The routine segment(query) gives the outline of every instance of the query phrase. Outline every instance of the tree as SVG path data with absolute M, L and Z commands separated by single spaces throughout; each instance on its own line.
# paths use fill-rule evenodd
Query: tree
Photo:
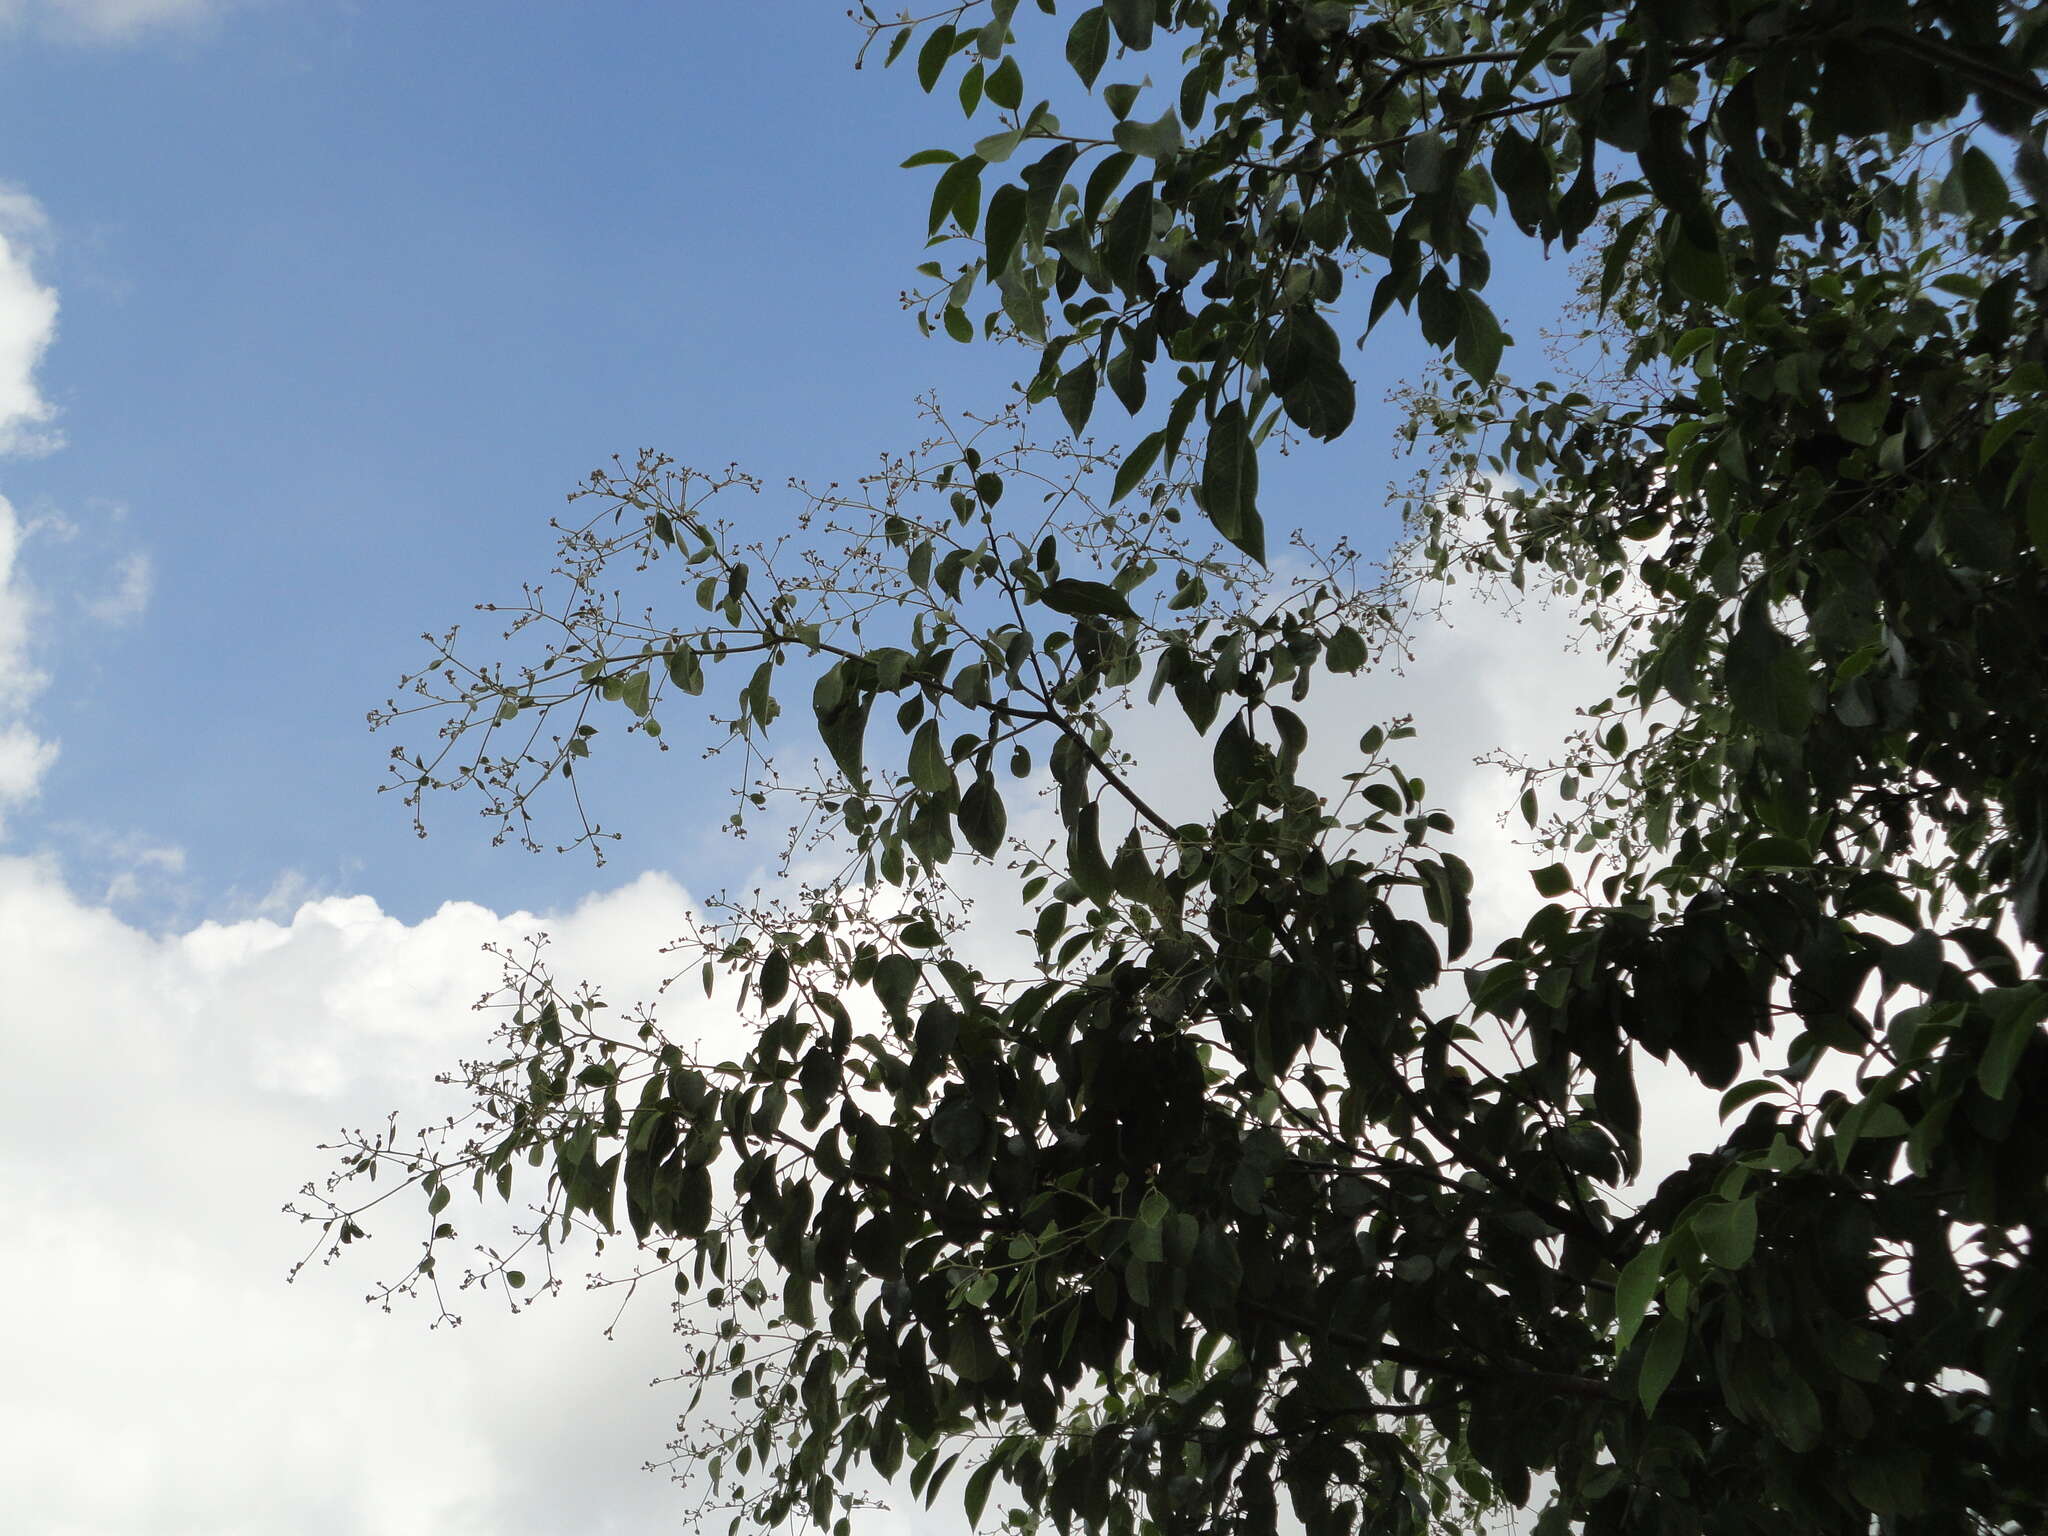
M 807 522 L 807 547 L 748 549 L 714 518 L 707 483 L 653 455 L 592 480 L 600 515 L 565 531 L 569 604 L 515 615 L 539 656 L 473 665 L 445 646 L 410 707 L 444 712 L 441 755 L 400 756 L 408 789 L 475 787 L 521 837 L 532 792 L 583 765 L 604 703 L 651 736 L 661 707 L 743 660 L 732 718 L 763 804 L 778 786 L 849 855 L 847 876 L 703 933 L 706 987 L 724 976 L 761 1026 L 744 1062 L 696 1062 L 648 1020 L 613 1028 L 533 962 L 514 968 L 496 1056 L 465 1070 L 480 1118 L 439 1142 L 360 1141 L 316 1211 L 337 1243 L 361 1234 L 349 1179 L 389 1164 L 426 1193 L 433 1241 L 409 1285 L 432 1279 L 454 1180 L 510 1191 L 522 1158 L 547 1174 L 544 1243 L 622 1222 L 653 1267 L 708 1291 L 699 1378 L 728 1378 L 745 1411 L 700 1450 L 744 1520 L 846 1522 L 865 1463 L 931 1497 L 959 1465 L 968 1509 L 1116 1531 L 1271 1531 L 1283 1495 L 1310 1532 L 1419 1530 L 1553 1483 L 1538 1529 L 1607 1532 L 2039 1530 L 2048 1516 L 2047 1286 L 2035 1248 L 2048 1182 L 2043 904 L 2048 878 L 2048 466 L 2043 13 L 1981 0 L 1394 6 L 1267 0 L 1117 0 L 1063 11 L 1066 63 L 1105 122 L 1074 133 L 1024 83 L 1050 21 L 999 0 L 868 25 L 871 45 L 1000 120 L 966 155 L 940 150 L 930 227 L 972 253 L 923 298 L 947 332 L 1019 338 L 1040 360 L 1028 393 L 1085 429 L 1101 382 L 1136 416 L 1166 378 L 1165 415 L 1112 467 L 1073 445 L 1036 458 L 997 436 L 953 436 Z M 1581 599 L 1627 677 L 1564 762 L 1529 769 L 1524 811 L 1554 847 L 1526 930 L 1471 958 L 1471 870 L 1379 726 L 1335 805 L 1305 782 L 1303 700 L 1320 674 L 1356 672 L 1397 633 L 1404 597 L 1334 555 L 1300 582 L 1268 570 L 1256 470 L 1269 432 L 1335 438 L 1353 417 L 1341 292 L 1360 272 L 1374 279 L 1366 325 L 1407 310 L 1447 359 L 1414 424 L 1437 456 L 1411 570 L 1543 583 Z M 1558 383 L 1518 384 L 1485 291 L 1494 252 L 1524 237 L 1587 252 L 1605 362 Z M 1214 808 L 1183 822 L 1146 800 L 1119 745 L 1118 708 L 1147 684 L 1212 740 Z M 1725 1134 L 1634 1206 L 1646 1054 L 1721 1092 Z M 1010 980 L 972 965 L 941 881 L 970 857 L 1013 871 L 1033 912 L 1036 974 Z M 623 620 L 610 572 L 687 561 L 702 618 Z M 751 757 L 796 686 L 831 766 L 780 780 Z M 1055 791 L 1057 846 L 1006 852 L 1007 807 L 1042 757 Z

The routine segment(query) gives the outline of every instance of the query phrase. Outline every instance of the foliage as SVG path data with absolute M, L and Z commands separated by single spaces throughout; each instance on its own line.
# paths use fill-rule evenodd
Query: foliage
M 442 756 L 400 758 L 411 789 L 476 785 L 516 830 L 539 783 L 576 767 L 605 700 L 653 735 L 658 707 L 744 657 L 730 731 L 752 751 L 798 686 L 832 766 L 789 789 L 852 864 L 784 908 L 739 910 L 699 939 L 706 983 L 730 975 L 760 1032 L 741 1063 L 695 1061 L 648 1019 L 613 1031 L 534 966 L 514 974 L 500 1055 L 466 1071 L 483 1118 L 446 1142 L 354 1146 L 345 1174 L 397 1162 L 440 1220 L 454 1176 L 508 1190 L 521 1157 L 549 1170 L 548 1241 L 614 1221 L 720 1310 L 695 1365 L 751 1405 L 705 1453 L 753 1521 L 845 1519 L 863 1461 L 929 1497 L 959 1464 L 968 1509 L 1119 1531 L 1271 1531 L 1282 1493 L 1310 1532 L 1419 1530 L 1556 1487 L 1538 1529 L 1652 1532 L 2038 1530 L 2048 1515 L 2040 1228 L 2048 1169 L 2040 948 L 2048 922 L 2048 458 L 2043 18 L 1989 2 L 1382 5 L 1126 0 L 1065 12 L 1066 63 L 1111 121 L 1078 135 L 1024 89 L 1036 14 L 1004 0 L 873 27 L 872 42 L 1001 120 L 966 156 L 940 151 L 931 226 L 977 251 L 927 298 L 946 330 L 971 337 L 978 284 L 997 295 L 983 326 L 1041 348 L 1032 393 L 1084 429 L 1101 380 L 1135 414 L 1162 363 L 1174 386 L 1163 422 L 1113 468 L 1073 448 L 1044 459 L 957 438 L 871 482 L 869 500 L 822 499 L 794 546 L 742 548 L 689 477 L 655 457 L 593 481 L 601 518 L 567 531 L 571 602 L 518 614 L 559 637 L 523 669 L 436 657 L 418 706 L 446 711 Z M 1342 288 L 1374 275 L 1366 324 L 1411 309 L 1447 372 L 1416 418 L 1440 469 L 1418 512 L 1423 567 L 1550 584 L 1582 596 L 1627 678 L 1566 761 L 1530 773 L 1525 810 L 1557 846 L 1526 930 L 1472 961 L 1471 875 L 1387 728 L 1368 730 L 1334 805 L 1303 768 L 1311 685 L 1369 665 L 1405 622 L 1405 592 L 1366 586 L 1340 550 L 1299 583 L 1265 570 L 1257 447 L 1277 425 L 1334 438 L 1352 419 Z M 1505 228 L 1592 252 L 1592 300 L 1614 355 L 1561 384 L 1517 384 L 1483 290 Z M 1189 821 L 1153 806 L 1117 731 L 1121 707 L 1147 682 L 1211 740 L 1214 804 Z M 1645 1054 L 1721 1092 L 1725 1133 L 1637 1205 Z M 991 974 L 940 881 L 976 859 L 1011 869 L 1031 910 L 1032 975 Z M 691 562 L 703 623 L 626 622 L 601 583 L 618 560 Z M 1049 849 L 1017 845 L 1007 809 L 1043 760 L 1059 831 Z M 1107 72 L 1181 61 L 1166 110 Z M 322 1214 L 342 1240 L 361 1230 L 335 1185 Z M 1246 561 L 1204 546 L 1190 504 Z

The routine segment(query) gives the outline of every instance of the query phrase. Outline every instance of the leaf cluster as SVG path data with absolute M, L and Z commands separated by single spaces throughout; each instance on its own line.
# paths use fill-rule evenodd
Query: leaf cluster
M 1987 0 L 1446 5 L 1420 10 L 1279 0 L 1122 0 L 1068 11 L 1064 63 L 1108 121 L 1077 134 L 1026 89 L 1027 8 L 998 0 L 872 31 L 1000 128 L 940 164 L 929 228 L 979 249 L 931 300 L 956 336 L 982 283 L 1041 362 L 1028 391 L 1084 430 L 1102 381 L 1135 414 L 1158 367 L 1172 383 L 1165 419 L 1116 464 L 959 436 L 812 510 L 791 543 L 738 545 L 695 478 L 654 455 L 593 481 L 603 512 L 566 533 L 569 603 L 520 609 L 513 627 L 564 637 L 522 671 L 438 651 L 416 705 L 445 719 L 442 753 L 398 758 L 408 790 L 478 786 L 514 827 L 538 783 L 576 773 L 606 708 L 636 729 L 737 662 L 731 740 L 808 728 L 830 766 L 742 791 L 758 805 L 784 787 L 846 864 L 789 908 L 742 907 L 693 942 L 705 986 L 737 987 L 752 1046 L 707 1066 L 646 1018 L 604 1035 L 535 967 L 512 976 L 503 1054 L 466 1071 L 481 1126 L 418 1151 L 361 1143 L 317 1213 L 342 1240 L 362 1231 L 343 1185 L 392 1160 L 429 1192 L 429 1267 L 450 1180 L 538 1164 L 557 1241 L 579 1220 L 624 1230 L 722 1316 L 692 1367 L 753 1405 L 708 1446 L 740 1520 L 850 1525 L 866 1467 L 930 1500 L 958 1467 L 968 1511 L 1112 1532 L 1271 1532 L 1285 1503 L 1314 1536 L 1458 1528 L 1552 1480 L 1539 1531 L 1904 1533 L 2036 1529 L 2048 1518 L 2048 1286 L 2033 1248 L 2048 1196 L 2048 1131 L 2024 1107 L 2046 1091 L 2048 457 L 2043 19 Z M 1524 811 L 1555 843 L 1527 925 L 1481 956 L 1454 827 L 1396 760 L 1405 727 L 1366 730 L 1335 793 L 1311 771 L 1311 696 L 1396 647 L 1412 609 L 1401 581 L 1367 590 L 1345 550 L 1266 570 L 1257 450 L 1278 423 L 1333 438 L 1353 415 L 1338 301 L 1360 271 L 1375 279 L 1367 324 L 1405 308 L 1444 355 L 1449 384 L 1417 420 L 1439 451 L 1418 570 L 1544 584 L 1579 595 L 1624 676 L 1556 774 L 1531 773 Z M 1587 252 L 1603 378 L 1520 384 L 1485 298 L 1503 226 Z M 1648 1059 L 1721 1096 L 1723 1132 L 1648 1192 L 1640 1190 Z M 943 881 L 978 860 L 1013 874 L 1032 960 L 999 974 Z M 1148 790 L 1125 713 L 1145 689 L 1203 736 L 1170 814 Z M 655 572 L 683 561 L 698 615 L 629 620 L 605 573 L 620 559 Z M 1111 62 L 1182 67 L 1163 114 Z M 1043 790 L 1050 831 L 1034 845 L 1017 794 Z

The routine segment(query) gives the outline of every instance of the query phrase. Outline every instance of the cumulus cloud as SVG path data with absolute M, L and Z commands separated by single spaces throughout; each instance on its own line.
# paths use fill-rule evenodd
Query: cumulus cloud
M 47 221 L 37 201 L 21 191 L 0 184 L 0 454 L 32 454 L 50 451 L 62 442 L 51 423 L 56 412 L 40 391 L 35 374 L 55 333 L 59 306 L 56 292 L 36 278 L 31 262 L 47 235 Z
M 387 1218 L 344 1270 L 313 1268 L 292 1288 L 282 1278 L 312 1234 L 278 1213 L 294 1186 L 325 1167 L 314 1144 L 397 1105 L 416 1116 L 443 1107 L 430 1078 L 481 1042 L 487 1024 L 470 1008 L 498 974 L 481 945 L 549 927 L 564 972 L 607 977 L 624 995 L 652 994 L 662 977 L 659 947 L 686 924 L 689 899 L 670 879 L 647 877 L 550 920 L 453 903 L 418 924 L 401 924 L 364 895 L 308 902 L 287 923 L 257 918 L 155 938 L 73 894 L 49 861 L 0 858 L 0 973 L 9 977 L 10 1069 L 0 1090 L 0 1186 L 8 1189 L 10 1263 L 0 1273 L 0 1309 L 14 1322 L 0 1420 L 0 1486 L 8 1487 L 11 1529 L 96 1536 L 166 1531 L 519 1534 L 648 1529 L 674 1508 L 674 1491 L 636 1469 L 664 1440 L 662 1402 L 646 1383 L 672 1366 L 662 1306 L 636 1306 L 610 1346 L 599 1335 L 613 1307 L 571 1294 L 516 1319 L 472 1292 L 462 1328 L 428 1331 L 426 1307 L 385 1315 L 359 1301 L 369 1282 L 405 1267 L 412 1235 L 402 1218 Z M 668 1021 L 683 1036 L 723 1027 L 710 1012 Z

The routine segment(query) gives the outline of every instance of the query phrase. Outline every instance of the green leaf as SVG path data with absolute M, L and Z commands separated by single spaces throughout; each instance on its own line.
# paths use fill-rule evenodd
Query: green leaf
M 958 818 L 963 837 L 969 847 L 985 858 L 993 858 L 1002 847 L 1006 829 L 1006 808 L 991 774 L 981 773 L 961 797 Z
M 1691 1227 L 1710 1260 L 1723 1269 L 1739 1270 L 1748 1264 L 1754 1252 L 1758 1231 L 1756 1196 L 1749 1196 L 1733 1201 L 1713 1201 L 1702 1207 L 1693 1217 Z
M 1449 159 L 1448 145 L 1440 132 L 1425 129 L 1415 134 L 1409 139 L 1404 152 L 1403 169 L 1410 190 L 1417 195 L 1428 195 L 1442 190 L 1448 181 Z
M 938 186 L 932 189 L 932 210 L 928 232 L 936 234 L 949 213 L 964 233 L 972 233 L 981 221 L 981 172 L 987 169 L 980 156 L 969 156 L 953 162 L 938 174 Z
M 1090 358 L 1085 358 L 1063 374 L 1055 391 L 1055 399 L 1062 414 L 1075 434 L 1083 433 L 1091 416 L 1098 383 L 1095 362 Z
M 686 646 L 679 645 L 663 654 L 671 683 L 684 693 L 692 696 L 701 694 L 704 684 L 704 675 L 701 662 L 695 652 Z
M 1148 1220 L 1142 1211 L 1129 1230 L 1129 1244 L 1131 1256 L 1144 1263 L 1153 1264 L 1163 1262 L 1165 1258 L 1164 1240 L 1160 1222 L 1163 1218 Z
M 620 696 L 621 700 L 637 716 L 646 717 L 650 710 L 650 690 L 651 678 L 648 670 L 642 669 L 632 673 L 623 680 Z
M 1068 839 L 1069 873 L 1085 895 L 1099 906 L 1109 906 L 1114 894 L 1114 884 L 1109 866 L 1101 848 L 1099 831 L 1100 803 L 1091 802 L 1083 807 L 1073 823 Z
M 1699 244 L 1712 243 L 1716 230 L 1703 200 L 1700 165 L 1688 149 L 1685 140 L 1689 117 L 1680 107 L 1666 104 L 1649 112 L 1644 141 L 1636 156 L 1645 178 L 1661 203 L 1676 213 L 1691 238 Z
M 1667 1310 L 1661 1317 L 1651 1334 L 1638 1377 L 1638 1392 L 1646 1416 L 1653 1418 L 1662 1397 L 1673 1381 L 1684 1357 L 1688 1328 L 1684 1319 Z
M 953 54 L 956 34 L 952 25 L 942 24 L 929 35 L 919 51 L 917 73 L 921 87 L 928 93 L 934 89 L 947 63 Z
M 1332 672 L 1348 675 L 1357 673 L 1367 662 L 1367 648 L 1363 637 L 1349 625 L 1342 625 L 1332 633 L 1325 645 L 1325 663 Z
M 1683 296 L 1707 305 L 1720 305 L 1728 299 L 1729 291 L 1726 264 L 1720 250 L 1702 248 L 1681 232 L 1672 242 L 1664 263 L 1664 272 L 1674 288 Z
M 1747 843 L 1738 852 L 1736 861 L 1739 868 L 1803 871 L 1813 864 L 1813 854 L 1806 844 L 1791 838 L 1766 836 Z
M 908 1008 L 916 987 L 920 969 L 917 962 L 898 952 L 882 956 L 877 964 L 872 986 L 877 998 L 894 1018 L 907 1017 Z
M 988 1460 L 980 1464 L 970 1476 L 964 1490 L 963 1505 L 970 1525 L 978 1527 L 998 1468 L 995 1460 Z
M 1263 525 L 1257 507 L 1258 463 L 1242 401 L 1232 400 L 1219 411 L 1210 429 L 1201 478 L 1202 508 L 1220 535 L 1262 565 L 1265 561 Z
M 1525 234 L 1536 235 L 1552 214 L 1553 172 L 1546 153 L 1510 123 L 1503 126 L 1495 147 L 1491 170 L 1495 182 L 1506 198 L 1510 215 Z
M 1120 151 L 1104 157 L 1089 175 L 1082 199 L 1082 214 L 1085 221 L 1091 225 L 1099 218 L 1110 197 L 1122 183 L 1123 179 L 1136 163 L 1136 157 Z
M 1163 430 L 1146 435 L 1119 463 L 1111 495 L 1111 505 L 1120 501 L 1140 484 L 1158 458 L 1165 435 Z
M 1617 1325 L 1616 1351 L 1625 1351 L 1636 1334 L 1658 1289 L 1661 1278 L 1664 1252 L 1661 1242 L 1646 1247 L 1633 1257 L 1620 1273 L 1615 1286 L 1615 1305 Z
M 1599 308 L 1603 315 L 1630 269 L 1633 253 L 1643 231 L 1648 227 L 1653 210 L 1647 210 L 1622 225 L 1602 256 L 1601 277 L 1599 288 Z
M 2048 564 L 2048 467 L 2035 473 L 2028 497 L 2025 518 L 2028 535 L 2033 545 L 2037 561 Z
M 1214 776 L 1219 787 L 1233 804 L 1241 803 L 1248 792 L 1258 786 L 1254 774 L 1258 758 L 1255 745 L 1241 713 L 1232 716 L 1219 734 L 1213 753 Z
M 1482 384 L 1490 383 L 1495 376 L 1503 351 L 1504 337 L 1494 313 L 1477 292 L 1468 288 L 1459 291 L 1460 310 L 1454 349 L 1454 359 L 1473 379 Z
M 1022 129 L 1009 129 L 984 137 L 974 144 L 974 154 L 990 165 L 1004 162 L 1012 155 L 1023 137 Z M 1005 189 L 1015 192 L 1020 198 L 1023 194 L 1023 189 L 1013 186 Z
M 1133 348 L 1127 347 L 1118 351 L 1108 364 L 1105 371 L 1113 391 L 1128 413 L 1135 415 L 1143 408 L 1147 382 L 1144 362 Z
M 1971 213 L 1978 219 L 1993 223 L 2002 218 L 2012 209 L 2009 190 L 1995 162 L 1980 146 L 1970 144 L 1959 149 L 1955 164 Z M 1957 140 L 1960 146 L 1967 141 Z
M 1023 88 L 1020 69 L 1014 56 L 1005 56 L 987 78 L 985 89 L 988 99 L 1001 108 L 1014 111 L 1021 106 Z
M 1445 270 L 1436 265 L 1424 276 L 1416 293 L 1416 312 L 1425 341 L 1434 346 L 1449 346 L 1456 342 L 1464 323 L 1464 307 L 1457 291 L 1451 285 Z
M 1726 651 L 1727 698 L 1741 717 L 1764 733 L 1791 739 L 1803 736 L 1811 716 L 1811 686 L 1804 661 L 1774 625 L 1768 602 L 1759 595 L 1745 601 L 1734 637 Z
M 989 199 L 984 235 L 986 250 L 986 270 L 991 281 L 1009 269 L 1023 231 L 1026 211 L 1026 193 L 1014 184 L 1004 184 Z
M 852 785 L 858 787 L 864 784 L 863 739 L 873 695 L 851 691 L 846 682 L 846 663 L 839 662 L 823 674 L 814 688 L 814 708 L 821 737 L 834 762 Z
M 1127 289 L 1135 283 L 1138 271 L 1144 263 L 1152 237 L 1154 196 L 1150 182 L 1143 182 L 1133 187 L 1123 198 L 1103 228 L 1101 243 L 1102 260 L 1111 278 Z
M 1340 341 L 1331 325 L 1312 306 L 1303 305 L 1290 312 L 1269 341 L 1265 361 L 1268 375 L 1290 419 L 1314 436 L 1332 440 L 1348 428 L 1355 413 L 1355 386 L 1342 361 Z
M 1990 1042 L 1979 1062 L 1977 1077 L 1980 1087 L 1993 1100 L 2003 1100 L 2028 1045 L 2034 1040 L 2044 1017 L 2048 1017 L 2048 988 L 2032 982 L 2016 987 L 1999 989 L 1985 994 L 1981 1003 L 1994 1020 Z
M 938 722 L 928 719 L 915 733 L 908 759 L 908 774 L 915 787 L 929 794 L 939 793 L 953 786 L 953 774 L 940 739 Z
M 1117 147 L 1127 152 L 1158 160 L 1179 152 L 1183 143 L 1181 127 L 1177 113 L 1170 109 L 1152 123 L 1119 122 L 1114 126 L 1113 137 Z
M 1735 1086 L 1722 1095 L 1719 1105 L 1719 1118 L 1725 1121 L 1735 1110 L 1769 1094 L 1784 1094 L 1788 1091 L 1782 1083 L 1769 1079 L 1754 1079 Z
M 935 186 L 928 217 L 928 234 L 935 235 L 947 217 L 952 216 L 964 232 L 972 233 L 979 224 L 980 192 L 980 173 L 985 167 L 979 157 L 970 155 L 946 167 Z
M 778 948 L 771 952 L 762 965 L 757 981 L 757 990 L 763 1008 L 772 1008 L 779 1004 L 788 991 L 790 976 L 790 963 L 787 953 Z
M 1068 35 L 1064 55 L 1085 87 L 1092 87 L 1107 57 L 1109 28 L 1107 15 L 1103 7 L 1098 5 L 1083 12 L 1076 20 Z
M 1107 0 L 1107 9 L 1119 39 L 1128 49 L 1143 50 L 1150 46 L 1154 19 L 1154 0 Z
M 701 1236 L 709 1226 L 713 1202 L 713 1188 L 709 1167 L 701 1163 L 691 1163 L 682 1171 L 671 1215 L 671 1229 L 676 1236 L 693 1238 Z
M 1132 618 L 1137 617 L 1125 597 L 1108 584 L 1069 578 L 1061 578 L 1049 584 L 1041 595 L 1040 600 L 1057 611 L 1072 617 L 1101 617 Z
M 2014 166 L 2026 195 L 2038 206 L 2048 206 L 2048 155 L 2037 140 L 2025 135 L 2019 135 L 2016 142 Z
M 1574 886 L 1574 879 L 1568 868 L 1559 862 L 1531 872 L 1531 878 L 1539 894 L 1547 898 L 1556 898 L 1572 890 Z
M 1875 1514 L 1886 1517 L 1884 1529 L 1896 1529 L 1896 1518 L 1921 1513 L 1925 1507 L 1924 1480 L 1921 1460 L 1913 1455 L 1864 1453 L 1850 1465 L 1845 1483 L 1853 1496 Z

